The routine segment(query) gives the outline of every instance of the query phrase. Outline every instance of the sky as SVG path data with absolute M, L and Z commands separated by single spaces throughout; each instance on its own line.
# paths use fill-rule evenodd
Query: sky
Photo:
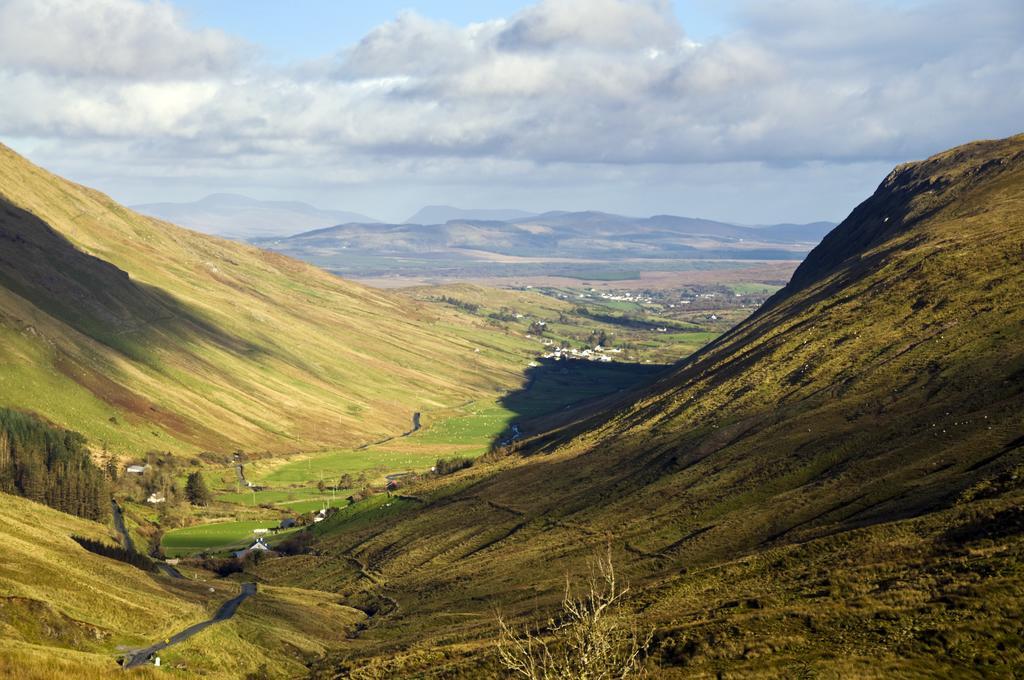
M 679 214 L 751 224 L 841 219 L 876 187 L 893 166 L 972 140 L 1024 133 L 1024 2 L 1015 0 L 496 0 L 490 2 L 302 0 L 0 0 L 0 141 L 54 172 L 97 188 L 126 204 L 195 200 L 214 192 L 237 192 L 264 199 L 297 200 L 400 222 L 425 204 L 447 204 L 467 208 L 598 210 L 634 215 Z

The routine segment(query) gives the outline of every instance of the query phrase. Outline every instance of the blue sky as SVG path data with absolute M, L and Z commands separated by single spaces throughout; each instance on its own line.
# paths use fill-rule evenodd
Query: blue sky
M 275 60 L 318 57 L 357 42 L 373 28 L 392 19 L 402 11 L 411 10 L 427 16 L 461 25 L 509 16 L 531 4 L 522 0 L 488 0 L 484 2 L 385 0 L 366 2 L 347 0 L 296 0 L 289 2 L 274 0 L 178 0 L 174 3 L 183 10 L 193 27 L 215 27 L 243 37 L 265 49 L 268 57 Z M 676 14 L 684 24 L 687 34 L 697 40 L 704 40 L 729 30 L 729 2 L 708 0 L 676 0 L 673 4 Z
M 266 199 L 295 200 L 399 221 L 428 204 L 532 210 L 602 210 L 634 215 L 677 214 L 749 223 L 842 219 L 896 165 L 975 139 L 1009 136 L 1024 128 L 1024 1 L 1008 0 L 528 0 L 466 3 L 420 0 L 361 2 L 318 0 L 0 0 L 0 141 L 55 172 L 100 189 L 126 204 L 195 200 L 214 192 L 235 192 Z

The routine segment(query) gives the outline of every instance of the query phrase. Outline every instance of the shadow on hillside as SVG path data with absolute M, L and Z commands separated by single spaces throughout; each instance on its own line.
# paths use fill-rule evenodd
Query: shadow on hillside
M 256 347 L 224 331 L 164 291 L 132 280 L 128 273 L 106 261 L 82 251 L 45 221 L 5 200 L 0 199 L 0 284 L 60 321 L 89 337 L 136 360 L 146 361 L 152 346 L 174 341 L 204 339 L 237 353 L 252 353 Z
M 492 448 L 501 448 L 591 417 L 603 411 L 608 405 L 653 382 L 673 365 L 645 364 L 575 360 L 540 359 L 525 372 L 526 381 L 523 388 L 509 393 L 499 400 L 500 404 L 514 413 L 508 429 L 492 441 Z

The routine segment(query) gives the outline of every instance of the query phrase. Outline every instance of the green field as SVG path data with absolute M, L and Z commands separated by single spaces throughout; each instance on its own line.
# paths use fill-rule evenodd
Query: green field
M 281 465 L 266 466 L 256 462 L 246 467 L 246 475 L 262 484 L 273 485 L 313 483 L 321 479 L 328 483 L 336 483 L 344 473 L 354 476 L 366 474 L 370 481 L 378 482 L 388 473 L 429 470 L 439 458 L 455 455 L 480 455 L 488 449 L 492 441 L 506 431 L 516 416 L 515 411 L 494 402 L 482 402 L 451 410 L 435 418 L 424 416 L 424 429 L 406 437 L 400 437 L 378 445 L 356 450 L 350 449 L 318 453 Z M 313 489 L 271 489 L 257 493 L 257 502 L 270 502 L 295 511 L 301 505 L 285 502 L 299 500 L 305 494 L 320 495 Z M 251 504 L 251 493 L 220 495 L 223 500 Z
M 754 295 L 763 293 L 772 294 L 783 288 L 779 285 L 755 282 L 739 282 L 726 284 L 726 287 L 730 289 L 735 293 L 743 295 Z
M 335 484 L 343 474 L 366 474 L 370 481 L 379 483 L 387 473 L 429 470 L 439 458 L 482 455 L 505 434 L 513 423 L 528 423 L 530 419 L 551 415 L 588 399 L 597 398 L 629 388 L 650 379 L 661 367 L 579 361 L 565 361 L 536 368 L 530 388 L 512 392 L 495 401 L 476 402 L 432 416 L 425 414 L 423 429 L 407 437 L 400 437 L 366 449 L 331 451 L 315 454 L 283 464 L 254 462 L 246 467 L 246 476 L 264 485 L 311 484 L 321 479 Z M 298 503 L 284 504 L 284 500 L 298 500 L 304 493 L 317 494 L 315 489 L 272 489 L 256 493 L 257 502 L 274 503 L 281 507 L 297 511 Z M 218 499 L 252 505 L 252 494 L 224 494 Z
M 323 507 L 343 508 L 348 506 L 348 502 L 347 498 L 353 493 L 353 490 L 337 491 L 337 496 L 333 498 L 329 497 L 325 497 L 318 499 L 280 503 L 276 506 L 298 513 L 305 513 L 314 512 Z
M 262 484 L 282 484 L 315 482 L 321 478 L 336 483 L 343 474 L 358 475 L 365 472 L 368 476 L 382 477 L 386 473 L 429 469 L 438 458 L 435 452 L 397 451 L 382 450 L 372 447 L 364 450 L 341 450 L 312 454 L 308 457 L 261 471 L 256 464 L 247 469 L 247 474 Z
M 254 529 L 263 528 L 272 529 L 280 525 L 279 520 L 257 520 L 253 521 L 221 522 L 188 527 L 167 532 L 163 537 L 161 544 L 166 556 L 177 557 L 206 551 L 213 552 L 221 552 L 236 548 L 246 547 L 255 540 Z M 277 537 L 293 532 L 295 528 L 278 532 Z
M 262 491 L 220 494 L 216 497 L 218 501 L 253 507 L 264 505 L 273 505 L 281 509 L 287 510 L 298 513 L 304 513 L 317 510 L 324 506 L 333 507 L 342 507 L 347 504 L 347 497 L 353 493 L 356 489 L 339 489 L 333 492 L 329 491 L 321 492 L 315 487 L 301 487 L 279 490 L 266 490 Z
M 443 419 L 430 425 L 423 431 L 415 435 L 415 440 L 421 444 L 458 445 L 469 445 L 485 447 L 497 436 L 506 430 L 517 415 L 511 410 L 498 404 L 475 404 L 465 408 L 465 414 Z

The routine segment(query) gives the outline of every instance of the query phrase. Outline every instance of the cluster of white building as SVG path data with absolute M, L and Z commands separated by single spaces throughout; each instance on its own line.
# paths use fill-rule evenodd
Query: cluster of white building
M 652 298 L 641 295 L 635 295 L 628 293 L 619 294 L 601 293 L 599 298 L 614 301 L 622 301 L 638 303 L 654 303 L 654 299 Z
M 618 354 L 622 352 L 622 348 L 605 348 L 599 345 L 592 349 L 587 349 L 579 350 L 575 348 L 556 348 L 551 352 L 544 354 L 543 358 L 547 359 L 562 360 L 584 360 L 604 362 L 611 362 L 614 360 L 611 354 Z

